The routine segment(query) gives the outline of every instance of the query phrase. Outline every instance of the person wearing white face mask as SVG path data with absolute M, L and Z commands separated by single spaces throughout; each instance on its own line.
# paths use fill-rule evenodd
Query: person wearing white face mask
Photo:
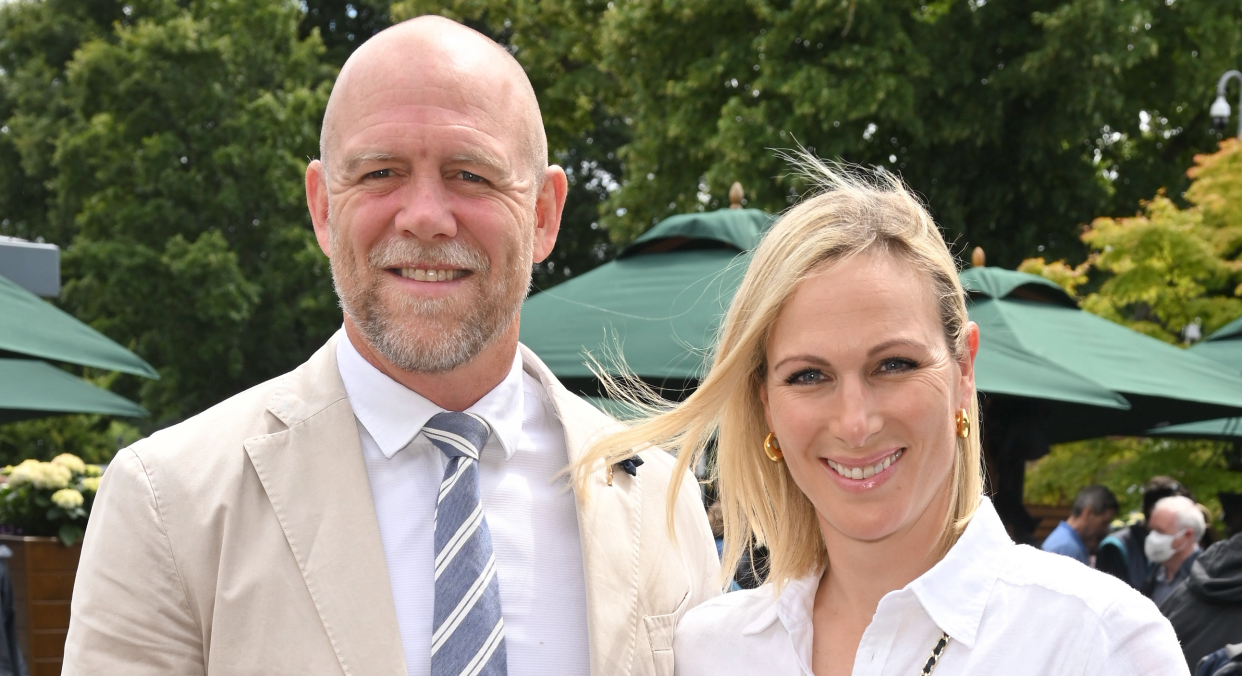
M 1158 605 L 1166 599 L 1176 586 L 1188 577 L 1191 567 L 1201 551 L 1198 543 L 1206 528 L 1204 517 L 1193 500 L 1182 496 L 1172 496 L 1160 500 L 1154 507 L 1149 525 L 1150 531 L 1144 543 L 1145 554 L 1150 562 L 1158 564 L 1141 590 Z

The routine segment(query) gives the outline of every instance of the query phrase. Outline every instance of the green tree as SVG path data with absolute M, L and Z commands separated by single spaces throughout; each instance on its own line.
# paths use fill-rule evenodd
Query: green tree
M 601 205 L 599 223 L 622 245 L 670 213 L 724 207 L 728 188 L 737 179 L 747 188 L 749 205 L 779 212 L 803 189 L 769 149 L 804 144 L 820 155 L 899 171 L 925 197 L 940 222 L 960 244 L 983 245 L 993 261 L 1010 267 L 1040 247 L 1057 256 L 1081 256 L 1076 226 L 1099 214 L 1125 214 L 1163 185 L 1178 200 L 1186 182 L 1177 169 L 1218 139 L 1207 118 L 1205 101 L 1217 76 L 1242 56 L 1242 17 L 1230 1 L 1170 2 L 1163 0 L 1023 0 L 1005 3 L 953 0 L 911 4 L 894 0 L 734 0 L 535 2 L 520 0 L 403 1 L 394 6 L 394 19 L 434 11 L 472 22 L 511 45 L 536 84 L 550 126 L 572 121 L 569 138 L 599 138 L 606 122 L 621 122 L 615 143 L 598 149 L 621 159 L 618 186 Z
M 618 3 L 605 15 L 601 32 L 603 67 L 620 79 L 635 140 L 621 150 L 626 169 L 622 188 L 609 199 L 607 223 L 622 238 L 632 237 L 671 212 L 720 205 L 731 181 L 741 179 L 756 206 L 779 211 L 801 188 L 768 149 L 801 142 L 819 154 L 897 171 L 925 197 L 940 223 L 962 244 L 983 245 L 994 262 L 1011 266 L 1039 247 L 1067 256 L 1081 251 L 1074 228 L 1096 214 L 1130 213 L 1139 198 L 1164 185 L 1177 192 L 1185 185 L 1173 168 L 1187 165 L 1191 154 L 1215 143 L 1203 103 L 1216 77 L 1242 54 L 1242 17 L 1229 2 L 1165 2 L 1161 0 L 1030 0 L 1000 3 L 945 0 L 923 4 L 889 1 L 716 2 L 697 0 L 676 3 L 636 0 Z
M 301 177 L 307 158 L 317 154 L 318 129 L 334 69 L 323 64 L 323 48 L 316 31 L 301 39 L 297 30 L 304 16 L 296 6 L 280 0 L 102 3 L 97 13 L 84 17 L 68 3 L 20 1 L 0 6 L 0 51 L 4 58 L 5 138 L 0 151 L 18 155 L 20 189 L 10 189 L 0 209 L 13 233 L 55 241 L 64 248 L 62 306 L 141 355 L 160 370 L 160 381 L 119 378 L 113 389 L 139 398 L 162 426 L 299 364 L 340 322 L 325 261 L 314 240 L 305 211 Z M 68 27 L 76 30 L 61 53 L 46 48 Z M 42 196 L 41 204 L 21 203 Z
M 1190 206 L 1181 209 L 1161 191 L 1133 218 L 1098 218 L 1080 235 L 1092 252 L 1085 262 L 1073 267 L 1062 261 L 1047 263 L 1042 258 L 1025 260 L 1018 269 L 1049 278 L 1080 299 L 1083 309 L 1170 343 L 1181 344 L 1184 329 L 1191 323 L 1199 323 L 1206 334 L 1242 315 L 1242 202 L 1242 143 L 1230 138 L 1215 153 L 1194 157 L 1195 166 L 1186 173 L 1191 182 L 1184 195 Z M 1238 443 L 1165 439 L 1104 439 L 1060 445 L 1028 471 L 1024 497 L 1032 503 L 1068 503 L 1080 487 L 1096 482 L 1112 487 L 1127 508 L 1137 508 L 1140 486 L 1154 474 L 1171 475 L 1193 490 L 1199 500 L 1217 509 L 1216 492 L 1242 490 L 1242 456 Z

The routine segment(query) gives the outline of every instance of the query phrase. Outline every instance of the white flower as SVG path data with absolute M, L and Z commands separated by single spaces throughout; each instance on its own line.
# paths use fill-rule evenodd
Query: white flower
M 103 472 L 102 468 L 98 465 L 94 464 L 86 464 L 83 474 L 88 477 L 98 477 L 102 476 Z
M 78 457 L 72 454 L 67 453 L 63 453 L 54 458 L 51 463 L 64 467 L 77 474 L 84 474 L 86 471 L 86 464 Z
M 81 507 L 84 502 L 84 498 L 80 492 L 71 488 L 65 488 L 54 492 L 51 498 L 54 504 L 66 510 Z
M 91 492 L 97 492 L 101 480 L 100 477 L 86 477 L 81 480 L 81 484 L 84 490 Z
M 8 484 L 11 488 L 15 489 L 23 485 L 35 483 L 35 479 L 40 473 L 38 467 L 41 463 L 37 460 L 31 459 L 27 459 L 18 465 L 13 467 L 7 468 L 9 476 Z

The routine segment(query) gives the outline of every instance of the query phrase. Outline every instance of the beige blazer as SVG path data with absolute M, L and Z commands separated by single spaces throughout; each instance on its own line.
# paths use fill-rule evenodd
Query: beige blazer
M 157 433 L 120 452 L 106 471 L 90 519 L 74 590 L 63 675 L 121 676 L 212 674 L 406 676 L 406 670 L 392 593 L 355 419 L 337 368 L 334 338 L 297 370 L 236 396 L 180 424 Z M 589 501 L 578 496 L 578 517 L 585 572 L 591 675 L 672 675 L 672 631 L 686 610 L 719 593 L 717 556 L 694 478 L 686 473 L 675 512 L 676 543 L 668 536 L 665 506 L 673 458 L 649 448 L 636 478 L 617 470 L 609 487 L 602 468 L 596 472 Z M 570 460 L 576 459 L 596 436 L 617 423 L 565 389 L 533 353 L 521 346 L 524 369 L 543 384 L 563 424 Z

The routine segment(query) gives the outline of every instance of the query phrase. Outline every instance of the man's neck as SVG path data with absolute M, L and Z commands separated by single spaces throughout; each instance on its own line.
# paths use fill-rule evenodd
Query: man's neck
M 447 411 L 465 411 L 503 381 L 511 369 L 518 342 L 519 319 L 515 318 L 512 324 L 468 363 L 445 373 L 424 373 L 405 371 L 396 366 L 370 345 L 347 315 L 344 322 L 346 334 L 352 345 L 365 360 L 390 378 Z

